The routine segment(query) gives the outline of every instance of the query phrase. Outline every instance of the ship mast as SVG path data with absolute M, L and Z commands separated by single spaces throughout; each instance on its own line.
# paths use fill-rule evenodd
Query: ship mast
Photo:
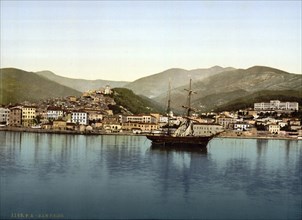
M 193 93 L 196 94 L 196 92 L 192 91 L 192 84 L 191 86 L 192 82 L 192 80 L 190 77 L 189 89 L 185 89 L 188 93 L 188 106 L 182 106 L 182 107 L 187 109 L 187 111 L 186 116 L 188 117 L 190 116 L 192 111 L 194 111 L 194 110 L 191 106 L 191 97 Z
M 169 77 L 169 83 L 168 98 L 168 104 L 167 108 L 168 120 L 168 130 L 167 134 L 170 135 L 170 119 L 171 105 L 170 107 L 171 101 L 171 80 Z

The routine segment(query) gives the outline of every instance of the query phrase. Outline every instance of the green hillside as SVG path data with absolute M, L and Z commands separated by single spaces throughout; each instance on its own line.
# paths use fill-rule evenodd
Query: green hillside
M 240 69 L 219 73 L 199 81 L 193 81 L 192 89 L 198 93 L 192 96 L 192 105 L 199 110 L 210 110 L 226 104 L 236 99 L 242 98 L 248 95 L 266 90 L 267 91 L 281 91 L 285 90 L 302 91 L 302 74 L 293 74 L 285 72 L 284 71 L 268 67 L 259 66 L 255 66 L 247 69 Z M 183 90 L 189 86 L 185 86 L 174 89 L 171 93 L 172 95 L 171 100 L 176 103 L 174 104 L 175 108 L 179 108 L 184 103 L 179 103 L 186 98 L 186 94 Z M 154 99 L 160 103 L 165 103 L 166 98 L 166 94 L 164 93 Z M 278 93 L 282 95 L 282 92 Z
M 302 107 L 302 91 L 288 90 L 277 90 L 273 91 L 263 90 L 264 91 L 260 91 L 251 94 L 231 101 L 214 109 L 217 113 L 218 112 L 226 110 L 227 111 L 236 110 L 248 108 L 253 108 L 255 102 L 268 102 L 271 100 L 278 100 L 283 101 L 298 102 L 300 107 L 301 105 Z
M 0 70 L 0 104 L 6 104 L 13 103 L 11 104 L 19 103 L 23 101 L 35 101 L 48 98 L 55 97 L 63 97 L 71 95 L 78 96 L 82 94 L 80 92 L 65 86 L 59 84 L 42 77 L 32 72 L 28 72 L 21 70 L 13 68 L 4 68 Z
M 178 68 L 169 69 L 165 71 L 155 74 L 141 78 L 135 81 L 124 86 L 123 87 L 130 89 L 137 94 L 142 94 L 150 98 L 154 98 L 162 93 L 167 91 L 169 82 L 170 80 L 173 88 L 176 88 L 187 84 L 190 77 L 195 81 L 197 81 L 216 74 L 226 71 L 234 70 L 235 69 L 230 67 L 224 68 L 216 66 L 210 68 L 202 69 L 187 70 Z
M 125 88 L 114 88 L 113 90 L 113 94 L 110 96 L 115 99 L 116 105 L 114 106 L 110 106 L 110 107 L 114 112 L 115 113 L 120 113 L 123 107 L 129 111 L 134 114 L 145 113 L 149 113 L 164 112 L 163 108 L 155 102 L 146 97 L 139 96 L 133 93 L 133 91 Z
M 129 82 L 121 81 L 99 80 L 93 80 L 77 79 L 64 77 L 57 75 L 50 71 L 41 71 L 36 73 L 38 74 L 38 75 L 55 82 L 73 89 L 83 92 L 94 89 L 98 89 L 107 86 L 105 85 L 110 85 L 111 88 L 118 87 L 122 87 Z

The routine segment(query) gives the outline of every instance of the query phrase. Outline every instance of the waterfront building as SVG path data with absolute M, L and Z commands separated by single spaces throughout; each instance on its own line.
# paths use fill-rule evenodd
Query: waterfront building
M 66 121 L 59 119 L 58 120 L 54 120 L 53 122 L 53 126 L 52 128 L 56 130 L 66 130 L 66 125 L 67 125 Z
M 9 124 L 10 126 L 14 126 L 17 127 L 22 125 L 22 108 L 20 107 L 14 107 L 10 109 L 9 120 Z
M 114 133 L 121 132 L 122 130 L 122 126 L 118 123 L 116 124 L 104 124 L 103 129 L 108 133 Z
M 154 123 L 149 123 L 133 122 L 124 122 L 126 123 L 122 123 L 122 129 L 128 131 L 132 131 L 133 129 L 137 129 L 142 131 L 143 132 L 150 132 L 156 130 L 158 130 L 159 127 L 158 124 Z
M 146 123 L 157 123 L 157 117 L 153 115 L 129 115 L 125 116 L 122 116 L 122 122 L 129 122 Z
M 23 106 L 22 109 L 22 124 L 24 127 L 28 127 L 34 125 L 34 121 L 36 117 L 36 109 L 38 109 L 34 106 Z
M 42 129 L 44 129 L 48 130 L 52 129 L 53 125 L 53 122 L 47 122 L 49 123 L 45 123 L 41 125 Z
M 251 125 L 245 122 L 236 122 L 238 123 L 234 123 L 234 130 L 241 131 L 246 131 L 251 129 L 252 127 Z
M 66 130 L 75 130 L 76 124 L 75 123 L 67 122 L 66 125 Z
M 280 126 L 277 124 L 269 124 L 268 126 L 268 130 L 271 134 L 272 133 L 278 134 L 280 131 Z
M 158 113 L 150 113 L 151 117 L 152 115 L 154 119 L 153 123 L 158 123 L 160 119 L 160 114 Z
M 218 124 L 199 123 L 198 123 L 194 123 L 196 124 L 193 124 L 193 131 L 194 131 L 193 135 L 196 136 L 211 136 L 221 132 L 224 130 L 222 125 Z
M 10 114 L 10 110 L 7 108 L 0 108 L 0 124 L 8 124 Z

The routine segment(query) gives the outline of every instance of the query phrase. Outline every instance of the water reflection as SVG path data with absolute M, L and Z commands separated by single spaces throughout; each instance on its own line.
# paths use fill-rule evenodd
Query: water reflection
M 267 219 L 296 218 L 301 216 L 301 184 L 302 150 L 297 141 L 225 139 L 212 139 L 208 151 L 167 149 L 150 146 L 150 142 L 145 137 L 135 136 L 93 136 L 71 135 L 40 134 L 0 132 L 1 201 L 1 216 L 7 217 L 17 209 L 22 212 L 34 212 L 38 210 L 44 210 L 50 212 L 57 210 L 68 218 L 202 218 L 229 218 L 252 219 L 263 218 Z
M 266 154 L 267 149 L 268 141 L 267 139 L 258 139 L 256 140 L 257 146 L 257 153 L 258 157 L 261 157 L 262 154 Z
M 184 146 L 182 147 L 174 147 L 164 146 L 154 145 L 152 143 L 150 149 L 153 151 L 164 152 L 168 153 L 170 152 L 174 152 L 187 153 L 187 152 L 199 154 L 207 154 L 207 148 L 189 147 Z

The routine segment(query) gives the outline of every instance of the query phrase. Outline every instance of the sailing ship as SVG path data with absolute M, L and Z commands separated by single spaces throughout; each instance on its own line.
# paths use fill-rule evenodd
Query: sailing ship
M 168 111 L 168 129 L 167 133 L 159 135 L 154 134 L 145 136 L 152 141 L 153 146 L 171 147 L 182 148 L 189 148 L 194 147 L 205 148 L 210 140 L 217 134 L 203 135 L 195 135 L 194 130 L 194 121 L 191 117 L 191 112 L 195 111 L 191 106 L 191 97 L 194 92 L 191 88 L 192 79 L 190 79 L 189 89 L 185 89 L 188 93 L 188 106 L 181 106 L 186 109 L 186 114 L 179 126 L 177 130 L 172 134 L 171 133 L 169 128 L 170 124 L 170 110 L 171 112 L 170 105 L 170 85 L 169 88 L 169 95 L 167 113 Z

